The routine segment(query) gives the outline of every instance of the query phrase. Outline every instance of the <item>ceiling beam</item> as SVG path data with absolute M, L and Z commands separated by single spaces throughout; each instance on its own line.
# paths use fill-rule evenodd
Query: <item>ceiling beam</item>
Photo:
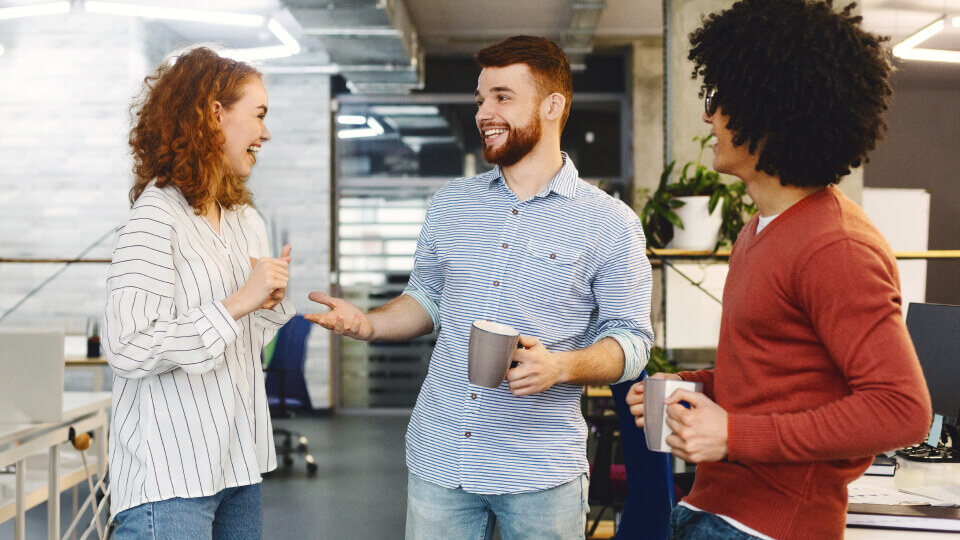
M 561 45 L 568 57 L 572 69 L 577 71 L 585 69 L 585 56 L 592 52 L 594 39 L 601 14 L 607 6 L 605 0 L 570 0 L 571 16 L 568 26 L 564 31 Z

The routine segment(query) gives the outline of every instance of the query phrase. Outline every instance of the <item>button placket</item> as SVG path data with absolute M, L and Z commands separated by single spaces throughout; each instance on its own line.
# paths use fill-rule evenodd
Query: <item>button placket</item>
M 498 313 L 503 288 L 505 284 L 503 280 L 507 270 L 511 255 L 511 248 L 515 246 L 516 236 L 519 224 L 515 216 L 519 216 L 519 209 L 511 207 L 506 217 L 500 237 L 495 245 L 494 252 L 489 254 L 495 261 L 495 273 L 488 282 L 490 294 L 485 297 L 483 314 L 485 318 L 496 320 Z
M 495 321 L 499 316 L 500 299 L 504 293 L 503 289 L 506 284 L 504 281 L 512 254 L 515 250 L 520 223 L 519 219 L 520 211 L 515 205 L 510 210 L 506 220 L 500 240 L 497 256 L 498 260 L 497 273 L 490 283 L 495 294 L 491 296 L 493 310 L 485 308 L 485 314 L 492 314 Z M 523 203 L 517 203 L 518 207 Z

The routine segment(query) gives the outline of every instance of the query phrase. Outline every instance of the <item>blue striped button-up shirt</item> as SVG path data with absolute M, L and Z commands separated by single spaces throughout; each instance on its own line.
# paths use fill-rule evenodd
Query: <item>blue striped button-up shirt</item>
M 406 292 L 426 308 L 440 334 L 409 425 L 406 442 L 407 466 L 419 478 L 450 488 L 462 487 L 470 493 L 495 494 L 540 491 L 568 482 L 589 469 L 585 453 L 587 429 L 580 410 L 581 385 L 560 384 L 532 396 L 514 397 L 505 381 L 495 390 L 469 384 L 467 373 L 467 351 L 471 324 L 478 319 L 488 319 L 513 326 L 523 334 L 536 337 L 552 352 L 583 349 L 608 336 L 617 340 L 625 352 L 625 368 L 621 381 L 635 379 L 646 364 L 653 335 L 649 319 L 652 278 L 639 219 L 630 208 L 581 180 L 571 160 L 564 154 L 564 166 L 546 189 L 523 202 L 505 184 L 499 166 L 487 173 L 450 182 L 432 197 L 417 245 L 415 264 Z

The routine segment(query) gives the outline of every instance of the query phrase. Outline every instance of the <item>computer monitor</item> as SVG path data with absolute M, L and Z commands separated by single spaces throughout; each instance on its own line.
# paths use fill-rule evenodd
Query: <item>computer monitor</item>
M 924 376 L 931 395 L 932 405 L 934 413 L 943 416 L 950 422 L 956 424 L 960 418 L 960 306 L 922 303 L 911 303 L 908 307 L 906 324 L 917 353 Z
M 64 334 L 62 330 L 12 329 L 0 329 L 0 424 L 12 424 L 60 421 L 63 413 L 64 371 Z

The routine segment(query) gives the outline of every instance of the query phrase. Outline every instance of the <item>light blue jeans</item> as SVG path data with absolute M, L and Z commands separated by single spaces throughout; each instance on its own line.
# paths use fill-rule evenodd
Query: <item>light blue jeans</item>
M 114 535 L 115 540 L 137 539 L 184 540 L 214 539 L 219 540 L 259 540 L 262 535 L 262 512 L 261 483 L 251 485 L 227 488 L 212 496 L 192 498 L 177 498 L 147 503 L 122 511 L 113 518 L 118 523 Z
M 461 488 L 450 489 L 425 481 L 410 473 L 408 477 L 408 494 L 406 526 L 406 540 L 490 539 L 498 523 L 502 540 L 529 539 L 542 539 L 571 540 L 584 538 L 587 511 L 588 481 L 586 474 L 559 486 L 538 492 L 497 495 L 483 495 L 468 493 Z

